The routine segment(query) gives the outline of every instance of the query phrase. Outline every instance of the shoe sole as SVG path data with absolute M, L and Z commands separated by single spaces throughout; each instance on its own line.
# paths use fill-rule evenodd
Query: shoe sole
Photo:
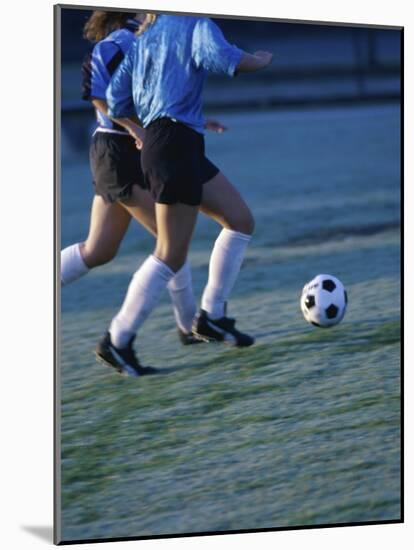
M 210 339 L 210 338 L 201 334 L 193 332 L 193 335 L 196 341 L 200 343 L 207 343 L 214 342 L 219 343 L 219 341 L 213 338 Z
M 179 340 L 182 345 L 184 346 L 195 345 L 205 342 L 206 341 L 202 339 L 197 336 L 198 335 L 192 334 L 191 337 L 191 339 L 185 339 L 180 336 L 179 335 Z

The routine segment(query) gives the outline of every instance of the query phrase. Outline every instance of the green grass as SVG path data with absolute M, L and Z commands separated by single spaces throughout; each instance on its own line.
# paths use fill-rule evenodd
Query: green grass
M 257 230 L 230 304 L 230 314 L 237 316 L 241 329 L 250 329 L 257 337 L 256 345 L 243 351 L 212 344 L 184 348 L 178 344 L 171 308 L 166 295 L 141 330 L 136 344 L 141 362 L 159 367 L 163 375 L 139 379 L 123 378 L 96 362 L 92 350 L 121 302 L 132 273 L 152 248 L 152 239 L 132 227 L 118 259 L 62 291 L 61 361 L 62 521 L 64 540 L 152 535 L 399 519 L 400 513 L 400 278 L 398 119 L 395 109 L 380 111 L 341 111 L 284 115 L 273 114 L 228 118 L 233 134 L 209 140 L 213 159 L 235 178 L 257 217 Z M 302 285 L 318 273 L 331 272 L 345 282 L 350 301 L 346 316 L 340 326 L 324 330 L 305 324 L 298 305 Z M 81 240 L 87 229 L 90 191 L 86 163 L 64 166 L 62 228 L 64 244 Z M 196 294 L 199 298 L 206 279 L 209 251 L 218 229 L 211 223 L 200 219 L 190 256 Z M 250 150 L 249 162 L 241 162 L 240 151 Z M 255 145 L 251 145 L 249 124 L 255 127 Z M 275 147 L 270 161 L 265 143 Z M 331 238 L 320 241 L 324 230 Z

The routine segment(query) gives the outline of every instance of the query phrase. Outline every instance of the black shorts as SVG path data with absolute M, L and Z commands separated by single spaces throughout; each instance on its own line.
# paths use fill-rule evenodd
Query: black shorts
M 101 132 L 97 131 L 93 137 L 90 149 L 90 163 L 96 194 L 102 196 L 106 202 L 113 202 L 124 199 L 129 198 L 131 195 L 133 185 L 138 185 L 144 188 L 144 179 L 141 168 L 141 152 L 136 148 L 134 139 L 129 135 Z
M 210 180 L 219 173 L 219 169 L 205 157 L 204 136 L 185 125 L 166 118 L 162 118 L 153 122 L 146 128 L 144 145 L 141 155 L 141 163 L 146 187 L 150 189 L 151 194 L 155 202 L 165 204 L 183 203 L 189 205 L 200 205 L 202 198 L 202 185 Z

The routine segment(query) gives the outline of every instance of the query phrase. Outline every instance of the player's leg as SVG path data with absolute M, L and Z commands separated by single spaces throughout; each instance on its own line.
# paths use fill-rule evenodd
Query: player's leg
M 194 330 L 196 334 L 207 339 L 227 341 L 239 346 L 250 346 L 255 341 L 250 336 L 241 333 L 234 328 L 234 320 L 226 318 L 226 304 L 239 273 L 246 249 L 250 241 L 254 228 L 254 220 L 250 210 L 236 189 L 223 174 L 220 172 L 204 185 L 203 190 L 202 212 L 216 220 L 223 228 L 215 242 L 213 250 L 210 258 L 208 282 L 203 293 L 200 313 L 194 323 Z
M 149 192 L 138 185 L 133 185 L 131 188 L 131 192 L 129 198 L 120 200 L 120 205 L 139 223 L 149 232 L 156 237 L 157 235 L 157 231 L 155 215 L 155 204 Z
M 248 206 L 239 192 L 227 178 L 220 172 L 203 186 L 203 196 L 200 210 L 206 215 L 212 218 L 224 228 L 242 233 L 248 235 L 252 235 L 254 228 L 254 218 Z
M 184 345 L 194 344 L 200 342 L 192 336 L 192 323 L 196 313 L 196 303 L 193 291 L 191 271 L 188 261 L 179 269 L 168 283 L 167 287 L 172 303 L 180 341 Z M 122 204 L 126 208 L 130 215 L 146 228 L 150 232 L 156 236 L 155 203 L 149 192 L 136 185 L 132 189 L 131 197 L 127 200 L 123 200 Z
M 172 205 L 156 204 L 156 217 L 158 233 L 155 251 L 146 260 L 133 276 L 121 309 L 112 321 L 109 332 L 98 345 L 97 354 L 100 359 L 120 370 L 136 375 L 151 374 L 153 370 L 147 371 L 140 365 L 134 354 L 133 347 L 133 341 L 137 332 L 156 305 L 161 294 L 175 273 L 181 269 L 186 260 L 189 245 L 198 213 L 198 206 L 193 206 L 177 203 Z
M 155 202 L 157 233 L 157 241 L 155 250 L 134 274 L 121 309 L 113 319 L 105 339 L 98 344 L 97 355 L 112 366 L 119 365 L 122 370 L 134 370 L 139 374 L 137 367 L 141 368 L 134 354 L 133 343 L 135 335 L 154 308 L 161 294 L 171 279 L 184 265 L 197 217 L 202 195 L 202 180 L 200 176 L 200 169 L 203 156 L 202 143 L 202 136 L 190 129 L 167 119 L 160 119 L 155 121 L 146 128 L 146 147 L 142 149 L 141 164 L 145 181 Z
M 189 247 L 197 218 L 199 207 L 181 203 L 169 204 L 160 204 L 156 203 L 156 215 L 158 234 L 154 256 L 163 262 L 174 272 L 178 272 L 185 263 L 187 256 Z
M 72 245 L 61 251 L 61 282 L 63 286 L 72 282 L 78 279 L 87 273 L 93 268 L 107 263 L 113 259 L 126 232 L 131 218 L 130 214 L 118 204 L 105 202 L 101 196 L 95 195 L 92 203 L 89 233 L 86 241 Z
M 123 306 L 111 324 L 110 331 L 113 343 L 120 348 L 124 347 L 135 334 L 155 306 L 162 291 L 173 276 L 185 263 L 188 249 L 197 216 L 198 208 L 178 203 L 172 205 L 156 204 L 156 216 L 158 232 L 156 248 L 153 254 L 149 256 L 135 274 L 130 284 Z

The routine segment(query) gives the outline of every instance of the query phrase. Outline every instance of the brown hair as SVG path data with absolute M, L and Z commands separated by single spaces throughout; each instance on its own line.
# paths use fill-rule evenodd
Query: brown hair
M 157 16 L 156 14 L 150 13 L 146 13 L 143 21 L 139 27 L 138 31 L 136 33 L 137 36 L 141 35 L 144 32 L 152 25 L 155 23 Z
M 95 10 L 85 24 L 83 31 L 83 37 L 92 42 L 97 42 L 103 39 L 112 32 L 123 27 L 128 19 L 131 18 L 131 14 L 127 12 L 110 12 Z

